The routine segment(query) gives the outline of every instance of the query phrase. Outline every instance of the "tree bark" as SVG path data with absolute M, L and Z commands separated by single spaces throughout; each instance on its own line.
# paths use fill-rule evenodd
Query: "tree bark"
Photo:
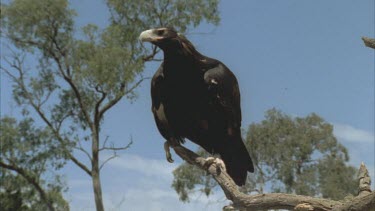
M 94 131 L 92 143 L 92 173 L 91 171 L 93 186 L 96 209 L 98 211 L 104 211 L 104 207 L 102 197 L 102 193 L 100 176 L 99 157 L 99 138 L 98 133 L 95 132 L 97 131 Z
M 224 207 L 224 210 L 241 210 L 262 211 L 270 209 L 284 209 L 300 211 L 370 211 L 375 210 L 375 193 L 365 188 L 367 192 L 366 194 L 360 194 L 349 201 L 344 202 L 306 196 L 290 194 L 278 193 L 247 195 L 239 191 L 237 186 L 229 175 L 215 162 L 211 164 L 208 163 L 205 158 L 199 156 L 195 153 L 182 146 L 173 146 L 174 150 L 183 160 L 204 170 L 211 174 L 218 183 L 224 192 L 227 199 L 231 200 L 234 203 L 229 206 Z M 362 166 L 359 175 L 359 182 L 361 187 L 361 181 L 368 181 L 369 175 L 362 173 L 363 168 Z M 365 183 L 369 185 L 369 182 Z

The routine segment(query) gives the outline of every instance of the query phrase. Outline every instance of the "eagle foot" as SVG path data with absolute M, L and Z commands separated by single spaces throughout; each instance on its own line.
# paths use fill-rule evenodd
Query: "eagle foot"
M 166 158 L 168 162 L 173 163 L 174 161 L 172 158 L 172 156 L 170 150 L 170 146 L 171 146 L 169 142 L 167 140 L 164 144 L 164 149 L 166 154 Z
M 221 159 L 213 157 L 209 157 L 205 159 L 205 163 L 204 164 L 205 168 L 209 169 L 208 168 L 212 165 L 215 164 L 216 166 L 216 168 L 219 174 L 220 171 L 226 171 L 226 167 L 224 162 Z
M 223 207 L 223 211 L 232 211 L 236 210 L 233 205 L 227 205 Z

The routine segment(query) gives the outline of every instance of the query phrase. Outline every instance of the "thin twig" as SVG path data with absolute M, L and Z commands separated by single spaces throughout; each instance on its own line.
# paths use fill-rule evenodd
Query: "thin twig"
M 125 89 L 125 85 L 122 85 L 121 90 L 120 88 L 120 93 L 112 100 L 108 102 L 99 110 L 99 117 L 97 118 L 101 119 L 106 111 L 108 110 L 119 102 L 122 98 L 123 97 L 132 92 L 145 80 L 147 79 L 151 79 L 148 77 L 142 77 L 139 81 L 135 83 L 132 87 L 126 90 Z
M 20 76 L 17 76 L 13 74 L 8 70 L 2 67 L 1 69 L 3 69 L 13 80 L 22 90 L 25 94 L 25 98 L 28 100 L 30 105 L 32 106 L 39 116 L 53 133 L 57 138 L 58 141 L 63 145 L 65 145 L 66 141 L 62 138 L 60 133 L 59 132 L 48 119 L 43 111 L 37 105 L 33 100 L 31 94 L 26 87 L 25 83 L 24 74 L 22 67 L 23 60 L 17 55 L 13 55 L 15 63 L 9 63 L 10 66 L 18 71 L 19 75 Z M 69 150 L 65 149 L 65 151 L 69 157 L 70 160 L 87 173 L 87 174 L 91 176 L 91 172 L 88 168 L 87 166 L 82 163 L 75 157 L 72 154 Z
M 63 123 L 68 117 L 72 115 L 73 114 L 69 111 L 67 112 L 66 113 L 63 117 L 62 116 L 60 120 L 57 120 L 56 131 L 59 132 L 60 132 L 61 128 L 61 127 Z
M 92 161 L 92 157 L 91 156 L 88 152 L 88 151 L 83 148 L 81 144 L 81 141 L 78 141 L 78 147 L 75 146 L 74 148 L 81 151 L 86 154 L 90 161 Z
M 163 61 L 163 59 L 156 59 L 154 58 L 156 54 L 160 52 L 160 48 L 159 50 L 155 45 L 151 48 L 153 48 L 152 51 L 153 52 L 149 55 L 143 57 L 142 59 L 144 62 L 153 61 Z
M 125 150 L 129 148 L 131 148 L 129 147 L 133 144 L 133 140 L 131 140 L 126 146 L 122 147 L 115 147 L 114 148 L 113 143 L 111 147 L 106 146 L 106 140 L 105 142 L 101 148 L 100 147 L 99 151 L 108 150 L 117 151 L 121 150 Z
M 103 149 L 106 145 L 108 140 L 109 140 L 109 136 L 106 136 L 106 137 L 103 143 L 102 147 Z M 101 150 L 100 148 L 99 151 Z
M 100 165 L 99 170 L 101 170 L 104 166 L 106 163 L 115 158 L 118 157 L 117 152 L 116 154 L 116 150 L 113 155 L 107 159 Z

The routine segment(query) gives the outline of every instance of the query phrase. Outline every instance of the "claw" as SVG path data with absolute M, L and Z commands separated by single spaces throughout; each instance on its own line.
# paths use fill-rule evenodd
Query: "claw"
M 207 168 L 209 168 L 214 162 L 216 158 L 214 157 L 209 157 L 205 159 L 204 167 Z
M 217 169 L 219 170 L 226 171 L 226 167 L 224 163 L 221 159 L 213 157 L 209 157 L 205 159 L 207 160 L 206 161 L 204 165 L 207 169 L 208 168 L 213 164 L 215 164 Z
M 168 162 L 173 163 L 174 161 L 172 158 L 172 156 L 170 150 L 170 145 L 168 141 L 167 140 L 164 144 L 164 149 L 166 154 L 166 158 Z

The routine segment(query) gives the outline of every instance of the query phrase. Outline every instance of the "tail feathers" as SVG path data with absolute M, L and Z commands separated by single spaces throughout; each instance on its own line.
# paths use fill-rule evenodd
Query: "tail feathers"
M 199 137 L 189 137 L 189 139 L 198 144 L 202 147 L 208 152 L 214 154 L 219 154 L 224 162 L 227 172 L 238 186 L 241 186 L 245 184 L 247 176 L 247 172 L 254 172 L 254 167 L 250 156 L 246 148 L 241 136 L 240 130 L 238 129 L 233 136 L 224 135 L 217 133 L 206 133 Z
M 254 167 L 250 156 L 242 140 L 241 136 L 237 136 L 236 138 L 231 138 L 229 145 L 222 149 L 219 153 L 224 162 L 226 166 L 227 172 L 238 186 L 241 186 L 245 184 L 247 176 L 247 172 L 254 172 Z

